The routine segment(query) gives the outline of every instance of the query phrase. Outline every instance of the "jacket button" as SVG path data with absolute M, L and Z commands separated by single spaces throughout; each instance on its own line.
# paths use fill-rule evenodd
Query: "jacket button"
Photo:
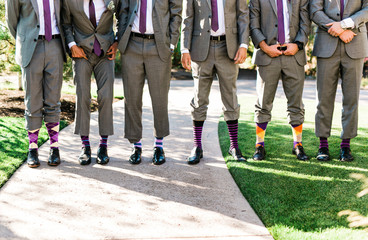
M 97 33 L 97 30 L 94 32 Z
M 338 14 L 337 12 L 337 16 L 340 16 L 339 12 Z
M 134 13 L 137 13 L 137 11 L 134 11 Z
M 210 30 L 206 31 L 209 32 L 210 32 Z
M 213 16 L 209 15 L 209 19 L 210 18 Z
M 276 25 L 275 23 L 275 27 L 278 27 L 277 23 Z
M 90 46 L 93 46 L 93 43 L 90 43 Z
M 37 25 L 37 28 L 40 28 L 40 25 Z
M 34 39 L 34 42 L 38 41 L 36 40 L 38 39 Z

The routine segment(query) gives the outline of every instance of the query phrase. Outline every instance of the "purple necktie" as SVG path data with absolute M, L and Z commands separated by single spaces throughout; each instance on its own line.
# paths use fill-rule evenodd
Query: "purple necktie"
M 217 0 L 211 0 L 212 17 L 211 26 L 212 29 L 215 33 L 219 28 L 218 19 L 218 15 Z
M 277 6 L 278 24 L 278 41 L 281 45 L 285 43 L 285 34 L 284 23 L 283 6 L 283 1 L 281 0 L 277 0 Z
M 90 20 L 94 27 L 96 28 L 97 26 L 97 24 L 95 12 L 95 4 L 94 6 L 93 0 L 90 0 L 89 5 L 89 12 Z M 97 56 L 100 56 L 101 54 L 102 53 L 100 44 L 96 36 L 95 38 L 94 44 L 93 48 L 94 52 Z
M 44 19 L 45 29 L 45 38 L 47 41 L 51 41 L 52 37 L 51 17 L 50 10 L 50 5 L 49 0 L 43 0 Z
M 139 25 L 139 30 L 143 35 L 146 31 L 146 18 L 147 4 L 147 0 L 141 0 L 140 12 Z
M 344 0 L 340 0 L 340 13 L 341 21 L 343 19 L 344 7 Z

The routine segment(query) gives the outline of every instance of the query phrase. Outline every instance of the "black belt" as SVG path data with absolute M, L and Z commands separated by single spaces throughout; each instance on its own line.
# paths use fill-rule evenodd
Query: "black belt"
M 210 36 L 210 40 L 222 41 L 226 40 L 226 36 L 224 35 L 220 35 L 222 36 Z
M 59 39 L 60 38 L 60 34 L 55 34 L 57 35 L 52 35 L 52 39 Z M 45 36 L 43 35 L 39 35 L 38 38 L 40 40 L 46 40 Z
M 138 37 L 148 39 L 152 39 L 156 38 L 154 36 L 154 34 L 142 34 L 134 32 L 132 32 L 132 35 Z

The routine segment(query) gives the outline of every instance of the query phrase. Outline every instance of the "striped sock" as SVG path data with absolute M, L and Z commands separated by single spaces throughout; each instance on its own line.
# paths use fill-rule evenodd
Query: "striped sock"
M 299 124 L 301 125 L 290 125 L 292 126 L 293 138 L 293 147 L 295 148 L 297 146 L 302 146 L 302 138 L 303 124 Z
M 82 143 L 83 147 L 90 147 L 89 136 L 81 136 Z
M 102 135 L 101 134 L 100 139 L 99 147 L 103 147 L 101 146 L 107 147 L 107 143 L 108 137 L 107 135 Z
M 320 138 L 320 144 L 319 148 L 325 147 L 328 148 L 329 147 L 327 138 L 321 137 Z
M 140 148 L 142 148 L 142 144 L 140 139 L 139 141 L 133 144 L 134 149 L 135 147 Z
M 58 149 L 59 145 L 58 142 L 59 130 L 59 126 L 60 128 L 59 122 L 52 123 L 46 122 L 45 124 L 49 135 L 50 141 L 50 148 L 53 149 Z
M 193 121 L 193 131 L 194 143 L 194 147 L 197 147 L 202 149 L 202 144 L 201 140 L 203 127 L 204 123 L 204 121 Z
M 154 147 L 158 147 L 163 148 L 163 137 L 161 138 L 156 137 L 155 140 Z
M 36 149 L 38 149 L 38 138 L 39 130 L 41 129 L 38 129 L 34 130 L 28 131 L 29 143 L 29 150 Z
M 346 147 L 350 148 L 350 139 L 342 139 L 341 145 L 340 146 L 341 148 Z
M 238 145 L 238 120 L 232 120 L 230 121 L 226 121 L 228 128 L 230 140 L 230 147 L 231 149 L 235 148 L 239 148 Z
M 265 122 L 263 123 L 256 123 L 256 147 L 261 146 L 263 146 L 263 148 L 265 144 L 264 143 L 265 134 L 268 123 L 269 122 Z

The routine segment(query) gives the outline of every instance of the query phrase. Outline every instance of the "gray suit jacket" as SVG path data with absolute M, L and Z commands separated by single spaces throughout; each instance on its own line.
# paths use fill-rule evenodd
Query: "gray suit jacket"
M 204 61 L 208 56 L 210 41 L 211 19 L 212 10 L 211 9 L 211 0 L 183 0 L 183 16 L 181 40 L 181 48 L 185 48 L 189 50 L 193 61 Z M 249 12 L 247 2 L 246 0 L 224 0 L 225 30 L 227 51 L 230 59 L 234 59 L 234 58 L 241 43 L 249 44 Z
M 171 61 L 171 53 L 170 44 L 176 45 L 178 43 L 181 19 L 182 4 L 182 0 L 153 0 L 152 20 L 156 46 L 160 57 L 163 62 Z M 122 0 L 122 13 L 119 17 L 119 33 L 122 34 L 118 47 L 123 55 L 129 41 L 133 24 L 138 8 L 138 0 Z
M 113 29 L 113 15 L 116 14 L 116 19 L 119 16 L 121 8 L 121 0 L 104 0 L 107 9 L 102 14 L 99 23 L 96 28 L 93 25 L 87 16 L 84 11 L 84 0 L 63 0 L 62 15 L 62 25 L 65 33 L 66 43 L 68 44 L 74 41 L 78 46 L 83 48 L 86 52 L 92 53 L 95 38 L 97 38 L 105 54 L 116 38 Z
M 340 38 L 331 36 L 327 31 L 328 31 L 326 24 L 333 22 L 337 22 L 341 21 L 339 14 L 340 12 L 340 1 L 333 0 L 329 1 L 323 0 L 311 0 L 310 5 L 311 20 L 315 22 L 318 26 L 313 51 L 314 56 L 326 58 L 331 57 L 336 50 L 339 39 Z M 367 30 L 364 23 L 368 21 L 368 0 L 345 0 L 345 7 L 343 17 L 343 19 L 350 17 L 354 22 L 355 27 L 351 30 L 357 34 L 351 42 L 345 45 L 346 52 L 350 58 L 363 58 L 368 56 L 368 49 Z
M 39 16 L 37 0 L 22 1 L 20 0 L 7 0 L 6 8 L 6 17 L 8 25 L 9 30 L 12 35 L 16 41 L 16 62 L 22 67 L 27 67 L 31 61 L 34 51 L 36 47 L 37 41 L 39 34 Z M 60 21 L 60 0 L 54 0 L 55 13 L 56 17 L 57 25 L 59 29 L 64 48 L 64 37 Z M 66 61 L 66 57 L 64 53 L 64 61 Z
M 278 31 L 277 22 L 278 24 L 276 0 L 250 0 L 250 25 L 251 37 L 255 47 L 259 49 L 259 44 L 264 40 L 269 45 L 277 44 Z M 287 6 L 288 6 L 290 26 L 289 28 L 290 42 L 298 41 L 306 45 L 308 41 L 308 37 L 310 30 L 309 10 L 308 8 L 309 0 L 289 0 Z M 257 52 L 255 58 L 255 64 L 260 66 L 271 64 L 271 57 L 270 57 L 260 49 Z M 306 58 L 305 51 L 302 50 L 297 52 L 294 56 L 299 65 L 306 65 Z

